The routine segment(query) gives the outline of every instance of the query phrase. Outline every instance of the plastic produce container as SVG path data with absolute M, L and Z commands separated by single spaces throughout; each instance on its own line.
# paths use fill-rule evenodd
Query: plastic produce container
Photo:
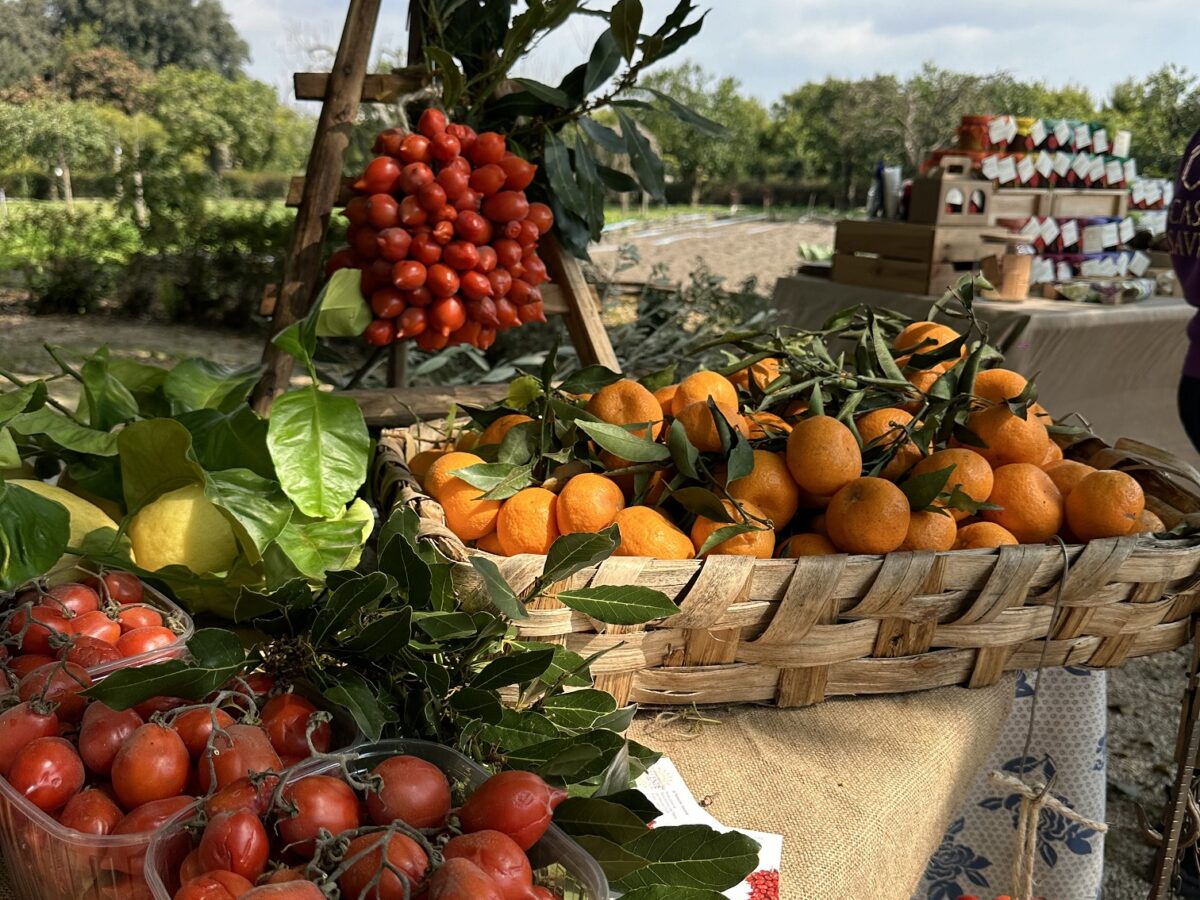
M 547 833 L 528 853 L 534 869 L 534 880 L 567 900 L 608 900 L 609 890 L 605 875 L 595 860 L 559 828 L 552 826 Z M 458 806 L 465 798 L 457 793 L 460 785 L 469 785 L 473 790 L 492 774 L 475 762 L 452 748 L 426 741 L 397 739 L 365 743 L 354 748 L 350 768 L 353 773 L 368 772 L 385 759 L 398 755 L 411 755 L 432 763 L 442 770 L 455 790 L 454 803 Z M 145 857 L 145 879 L 154 900 L 170 900 L 178 889 L 177 874 L 183 859 L 192 848 L 192 837 L 182 826 L 196 814 L 196 806 L 182 812 L 156 834 Z M 311 775 L 339 773 L 337 761 L 313 760 L 296 767 L 286 778 L 289 782 Z
M 94 680 L 117 670 L 180 657 L 186 653 L 186 643 L 194 634 L 194 624 L 187 612 L 174 602 L 143 581 L 143 604 L 153 607 L 162 614 L 164 626 L 176 633 L 176 641 L 171 645 L 137 654 L 86 669 Z M 0 594 L 0 622 L 7 623 L 8 615 L 15 605 L 16 599 L 26 588 L 22 587 L 15 592 Z M 0 678 L 0 697 L 11 691 L 11 687 Z M 82 578 L 92 573 L 80 569 L 77 577 Z
M 23 900 L 148 900 L 152 896 L 145 879 L 146 856 L 156 832 L 101 836 L 85 834 L 62 826 L 49 814 L 29 803 L 4 778 L 0 776 L 0 851 L 16 895 Z M 332 727 L 335 747 L 348 747 L 361 739 L 361 734 L 350 718 L 335 712 Z M 323 708 L 327 707 L 313 692 L 298 684 L 295 690 Z

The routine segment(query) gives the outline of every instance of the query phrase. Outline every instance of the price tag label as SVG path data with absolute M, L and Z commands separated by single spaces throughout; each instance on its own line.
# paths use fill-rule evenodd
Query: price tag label
M 1091 137 L 1091 143 L 1093 151 L 1098 154 L 1106 154 L 1109 150 L 1109 143 L 1106 129 L 1100 128 L 1095 131 Z
M 1123 163 L 1124 182 L 1131 184 L 1137 180 L 1137 165 L 1135 160 L 1131 159 L 1126 159 Z
M 1036 239 L 1040 233 L 1042 224 L 1039 217 L 1033 216 L 1024 224 L 1019 233 L 1023 237 L 1027 238 L 1031 240 Z
M 1071 162 L 1071 168 L 1081 179 L 1087 177 L 1091 169 L 1092 160 L 1088 153 L 1078 153 Z
M 1146 185 L 1141 180 L 1133 182 L 1130 192 L 1131 196 L 1131 201 L 1135 204 L 1145 201 L 1146 196 Z
M 1056 280 L 1063 281 L 1071 280 L 1074 274 L 1074 271 L 1071 264 L 1064 260 L 1059 260 L 1056 266 Z
M 1008 130 L 1005 116 L 996 116 L 991 119 L 988 126 L 989 137 L 990 143 L 997 144 L 1008 140 Z
M 989 180 L 996 180 L 999 173 L 998 165 L 999 161 L 999 157 L 994 154 L 983 159 L 981 165 L 981 171 L 984 177 Z
M 1135 224 L 1132 218 L 1126 217 L 1118 224 L 1118 236 L 1120 244 L 1127 244 L 1135 237 Z
M 1102 267 L 1102 261 L 1090 259 L 1083 261 L 1080 267 L 1081 274 L 1086 277 L 1096 277 L 1103 274 Z
M 1125 277 L 1128 271 L 1130 259 L 1130 254 L 1126 253 L 1122 253 L 1116 258 L 1115 263 L 1117 274 L 1121 277 Z
M 1068 122 L 1064 120 L 1059 120 L 1055 123 L 1053 133 L 1060 147 L 1065 148 L 1069 146 L 1072 138 L 1072 130 Z
M 1059 151 L 1054 154 L 1053 165 L 1053 171 L 1060 177 L 1065 176 L 1071 167 L 1071 156 L 1065 152 Z
M 1061 224 L 1061 237 L 1064 248 L 1072 248 L 1078 245 L 1080 237 L 1078 224 L 1076 220 L 1072 219 L 1066 219 Z
M 1104 238 L 1104 226 L 1086 226 L 1082 232 L 1082 249 L 1084 253 L 1100 253 L 1105 249 Z
M 1129 261 L 1129 270 L 1137 277 L 1142 277 L 1149 268 L 1151 260 L 1148 255 L 1140 251 L 1135 251 Z
M 1125 179 L 1124 172 L 1124 168 L 1121 162 L 1117 160 L 1111 160 L 1105 164 L 1105 180 L 1108 185 L 1113 186 L 1120 185 Z
M 1042 257 L 1038 257 L 1034 259 L 1031 277 L 1031 282 L 1039 284 L 1048 282 L 1053 280 L 1054 276 L 1054 265 L 1053 261 Z
M 1047 130 L 1043 119 L 1036 119 L 1030 129 L 1030 135 L 1034 148 L 1040 147 L 1045 141 L 1047 137 Z
M 1151 182 L 1146 186 L 1144 200 L 1151 206 L 1155 206 L 1164 200 L 1164 194 L 1162 186 L 1156 182 Z
M 1025 156 L 1017 163 L 1016 170 L 1018 181 L 1022 184 L 1026 184 L 1033 179 L 1036 173 L 1033 161 L 1030 156 Z
M 1120 232 L 1117 223 L 1109 223 L 1102 226 L 1102 241 L 1105 249 L 1112 248 L 1118 246 L 1120 242 Z
M 1128 130 L 1118 130 L 1114 136 L 1112 148 L 1112 154 L 1117 157 L 1126 158 L 1130 156 L 1131 134 Z
M 1105 164 L 1103 158 L 1099 157 L 1093 157 L 1090 163 L 1087 178 L 1094 184 L 1099 183 L 1103 183 L 1105 176 Z
M 1090 147 L 1092 142 L 1090 127 L 1085 123 L 1075 127 L 1073 135 L 1075 150 L 1081 150 Z
M 1054 154 L 1044 151 L 1038 154 L 1035 164 L 1036 171 L 1044 178 L 1048 178 L 1054 170 Z
M 1044 243 L 1048 247 L 1053 245 L 1060 235 L 1060 229 L 1056 219 L 1049 217 L 1041 224 L 1040 235 Z
M 1017 180 L 1017 172 L 1015 162 L 1012 156 L 1004 156 L 999 159 L 997 167 L 997 177 L 1000 184 L 1009 184 Z

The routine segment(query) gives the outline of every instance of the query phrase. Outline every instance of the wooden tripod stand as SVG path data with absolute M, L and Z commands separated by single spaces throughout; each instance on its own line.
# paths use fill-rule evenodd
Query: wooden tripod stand
M 419 3 L 409 5 L 408 68 L 385 74 L 367 74 L 369 56 L 382 0 L 351 0 L 331 73 L 299 73 L 293 76 L 297 100 L 320 100 L 322 105 L 305 177 L 293 179 L 287 205 L 297 207 L 296 222 L 286 257 L 284 277 L 272 313 L 272 337 L 309 311 L 322 279 L 321 246 L 333 208 L 349 199 L 349 187 L 341 173 L 360 102 L 389 102 L 422 89 L 430 80 L 424 65 Z M 542 287 L 546 314 L 565 315 L 570 335 L 583 364 L 601 364 L 618 371 L 618 362 L 601 320 L 598 299 L 586 281 L 578 261 L 564 252 L 556 240 L 546 239 L 540 249 L 552 282 Z M 407 344 L 393 344 L 389 376 L 390 391 L 352 391 L 371 424 L 399 423 L 405 410 L 433 416 L 445 411 L 447 395 L 423 391 L 419 394 L 404 392 L 401 377 Z M 286 390 L 294 361 L 268 340 L 264 353 L 265 372 L 253 396 L 255 408 L 265 414 L 276 395 Z M 441 407 L 430 407 L 436 396 Z

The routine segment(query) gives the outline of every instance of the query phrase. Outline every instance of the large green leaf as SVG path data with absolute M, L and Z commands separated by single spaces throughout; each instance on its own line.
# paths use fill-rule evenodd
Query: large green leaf
M 559 694 L 545 699 L 541 705 L 543 713 L 558 726 L 575 729 L 587 729 L 592 727 L 598 719 L 617 710 L 617 702 L 612 695 L 604 691 L 592 689 Z
M 472 687 L 481 690 L 493 690 L 511 685 L 520 684 L 539 678 L 549 667 L 553 659 L 553 651 L 543 650 L 521 651 L 490 661 L 471 682 Z
M 361 610 L 379 603 L 396 585 L 394 579 L 380 571 L 359 578 L 355 578 L 340 585 L 329 594 L 318 609 L 311 628 L 311 640 L 315 646 L 321 646 L 341 629 Z
M 679 612 L 678 607 L 662 593 L 648 588 L 633 586 L 601 586 L 560 591 L 555 597 L 563 604 L 606 624 L 625 625 L 635 625 L 670 616 Z
M 312 387 L 284 394 L 275 401 L 270 414 L 267 442 L 277 475 L 284 490 L 301 512 L 314 517 L 332 517 L 354 497 L 365 480 L 371 447 L 370 437 L 359 406 L 353 399 L 324 392 Z
M 615 524 L 604 530 L 596 533 L 576 533 L 563 535 L 556 539 L 549 549 L 541 578 L 546 583 L 564 580 L 582 569 L 595 565 L 611 556 L 618 546 L 620 538 L 619 531 Z
M 624 844 L 622 849 L 646 860 L 647 864 L 617 879 L 614 886 L 622 890 L 659 885 L 726 890 L 742 882 L 758 863 L 759 846 L 754 840 L 736 831 L 719 833 L 705 825 L 680 825 L 650 829 L 641 836 Z
M 229 412 L 243 404 L 259 378 L 261 366 L 257 364 L 237 368 L 221 365 L 206 359 L 188 359 L 180 362 L 168 373 L 163 383 L 163 391 L 170 403 L 173 414 L 208 408 Z
M 547 175 L 554 199 L 581 218 L 586 220 L 588 211 L 588 202 L 576 180 L 569 153 L 566 146 L 555 132 L 547 130 L 545 136 L 544 161 Z
M 636 52 L 643 12 L 641 0 L 619 0 L 612 8 L 610 15 L 611 32 L 620 51 L 627 61 L 632 61 L 633 57 Z
M 589 94 L 607 82 L 615 73 L 620 64 L 622 52 L 611 28 L 605 30 L 596 41 L 589 58 L 584 79 L 584 93 Z
M 336 271 L 322 289 L 322 300 L 316 322 L 315 333 L 317 337 L 356 337 L 362 334 L 373 318 L 373 313 L 362 295 L 360 273 L 358 269 L 347 268 Z
M 605 799 L 578 797 L 566 799 L 555 811 L 555 823 L 573 837 L 592 835 L 602 837 L 621 844 L 639 837 L 647 830 L 647 826 L 635 813 L 623 806 Z
M 546 717 L 535 712 L 527 711 L 520 712 L 506 708 L 498 722 L 483 729 L 481 736 L 486 740 L 494 743 L 506 750 L 518 750 L 558 736 L 560 732 Z
M 681 121 L 692 126 L 698 131 L 709 136 L 722 137 L 727 135 L 727 129 L 719 123 L 709 119 L 676 100 L 668 94 L 653 88 L 646 88 L 650 93 L 663 102 L 671 113 Z
M 118 434 L 122 478 L 126 508 L 131 514 L 165 493 L 193 484 L 204 484 L 205 472 L 195 460 L 191 445 L 191 435 L 183 425 L 172 419 L 151 419 L 133 423 Z
M 614 154 L 624 154 L 626 150 L 625 145 L 620 136 L 615 131 L 591 118 L 585 116 L 579 119 L 578 124 L 581 129 L 588 137 L 605 150 Z
M 491 601 L 501 613 L 511 619 L 518 620 L 528 619 L 529 615 L 524 604 L 516 595 L 512 588 L 504 578 L 497 565 L 486 557 L 472 555 L 468 560 L 483 579 Z
M 615 109 L 621 128 L 621 133 L 632 168 L 643 188 L 655 198 L 660 200 L 664 199 L 665 181 L 664 164 L 654 151 L 646 137 L 641 134 L 633 120 L 621 109 Z
M 380 697 L 375 687 L 360 675 L 349 671 L 342 671 L 329 678 L 333 683 L 322 692 L 326 699 L 347 709 L 359 728 L 369 740 L 378 740 L 386 724 L 397 720 L 397 714 L 389 703 Z
M 8 423 L 14 433 L 26 436 L 43 435 L 59 448 L 79 453 L 98 456 L 115 456 L 117 452 L 117 438 L 115 434 L 86 427 L 79 424 L 47 406 L 32 411 L 19 414 Z
M 500 500 L 506 499 L 533 483 L 532 468 L 529 464 L 520 465 L 504 462 L 476 464 L 457 470 L 452 473 L 469 484 L 485 492 L 483 499 Z
M 277 552 L 283 553 L 294 568 L 293 574 L 300 574 L 315 581 L 323 581 L 327 572 L 350 569 L 357 565 L 366 539 L 373 525 L 373 515 L 369 506 L 359 498 L 341 515 L 335 518 L 311 520 L 295 514 L 268 549 L 268 553 Z
M 226 414 L 212 408 L 181 414 L 176 417 L 192 434 L 194 453 L 201 464 L 210 471 L 237 468 L 246 468 L 265 478 L 275 479 L 274 468 L 267 445 L 268 420 L 260 416 L 247 406 L 242 406 Z
M 0 427 L 0 470 L 19 468 L 22 464 L 21 456 L 11 432 L 7 427 Z
M 67 548 L 70 535 L 70 515 L 65 507 L 25 488 L 0 481 L 0 590 L 12 590 L 31 579 L 47 573 L 61 557 Z
M 230 469 L 207 473 L 205 479 L 205 496 L 234 519 L 244 544 L 248 540 L 254 556 L 260 558 L 268 545 L 275 540 L 288 523 L 293 513 L 293 506 L 278 484 L 262 477 L 247 469 Z
M 666 446 L 654 442 L 647 436 L 639 437 L 620 425 L 587 421 L 580 419 L 577 425 L 602 448 L 623 459 L 638 463 L 654 462 L 664 460 L 670 456 L 670 452 Z
M 107 430 L 136 418 L 139 413 L 139 405 L 127 387 L 111 373 L 108 347 L 103 347 L 86 360 L 80 370 L 83 392 L 90 424 L 99 430 Z
M 0 425 L 4 425 L 16 416 L 25 412 L 31 412 L 42 407 L 47 397 L 47 390 L 45 382 L 37 381 L 0 394 Z

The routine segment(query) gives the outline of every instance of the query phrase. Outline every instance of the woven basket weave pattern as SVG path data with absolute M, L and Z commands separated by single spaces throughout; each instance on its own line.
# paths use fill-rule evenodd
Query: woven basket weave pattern
M 658 705 L 770 702 L 783 706 L 809 705 L 832 696 L 904 692 L 960 684 L 978 688 L 996 683 L 1006 671 L 1049 665 L 1119 666 L 1128 658 L 1176 649 L 1190 639 L 1190 618 L 1200 605 L 1200 541 L 1133 536 L 1092 541 L 1082 546 L 1034 545 L 1007 546 L 995 551 L 897 552 L 881 556 L 833 555 L 774 561 L 727 555 L 678 562 L 615 556 L 527 600 L 531 618 L 516 624 L 523 638 L 560 643 L 584 655 L 608 651 L 591 666 L 598 686 L 625 700 Z M 472 553 L 445 526 L 440 506 L 422 493 L 404 463 L 431 443 L 435 430 L 419 425 L 384 433 L 376 469 L 376 491 L 387 508 L 396 503 L 410 504 L 422 518 L 421 534 L 458 562 Z M 680 614 L 643 626 L 607 626 L 559 604 L 554 593 L 568 587 L 635 584 L 660 590 L 680 606 Z M 1200 499 L 1157 470 L 1142 464 L 1129 468 L 1147 490 L 1149 505 L 1170 525 L 1200 510 Z M 545 557 L 527 555 L 495 560 L 517 593 L 526 597 L 542 569 Z M 1096 440 L 1081 448 L 1094 464 L 1113 465 L 1129 458 Z M 472 567 L 463 563 L 454 575 L 468 596 L 484 603 L 486 595 Z

